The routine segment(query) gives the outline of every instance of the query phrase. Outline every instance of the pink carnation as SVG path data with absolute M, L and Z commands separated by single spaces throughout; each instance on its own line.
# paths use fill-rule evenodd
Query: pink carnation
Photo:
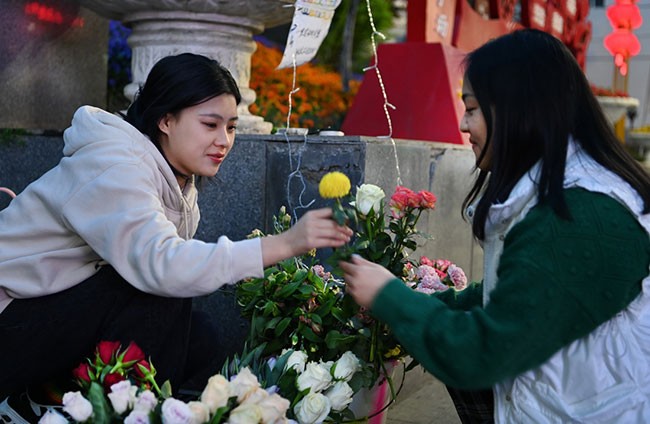
M 438 292 L 446 291 L 449 287 L 443 283 L 439 280 L 432 282 L 424 282 L 416 287 L 415 291 L 421 292 L 427 294 Z
M 420 282 L 419 287 L 430 288 L 434 288 L 438 285 L 441 284 L 441 280 L 438 276 L 437 274 L 433 273 L 434 274 L 429 274 L 422 277 Z
M 432 265 L 436 268 L 444 272 L 446 272 L 448 267 L 452 264 L 451 261 L 443 259 L 438 259 L 435 261 L 435 265 Z
M 420 260 L 420 264 L 423 265 L 427 265 L 433 267 L 434 267 L 434 261 L 425 256 L 421 256 Z
M 448 276 L 452 282 L 456 290 L 464 290 L 467 286 L 467 278 L 463 270 L 459 267 L 452 264 L 448 266 L 447 272 Z
M 436 271 L 433 267 L 426 265 L 420 265 L 416 270 L 415 274 L 416 274 L 417 279 L 422 280 L 426 277 L 430 276 L 434 276 L 438 277 Z
M 326 281 L 330 279 L 331 277 L 331 273 L 329 272 L 325 272 L 324 268 L 321 264 L 317 264 L 312 267 L 313 272 L 324 280 Z

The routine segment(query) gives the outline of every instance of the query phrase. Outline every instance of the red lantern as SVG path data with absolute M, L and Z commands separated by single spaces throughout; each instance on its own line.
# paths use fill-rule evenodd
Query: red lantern
M 632 3 L 624 4 L 619 4 L 611 5 L 607 10 L 607 16 L 611 24 L 614 29 L 620 28 L 633 29 L 640 27 L 643 21 L 638 5 Z
M 607 35 L 604 40 L 604 44 L 608 51 L 614 56 L 620 54 L 625 57 L 629 57 L 638 55 L 641 49 L 640 43 L 637 37 L 631 32 L 625 29 L 615 29 L 613 33 Z

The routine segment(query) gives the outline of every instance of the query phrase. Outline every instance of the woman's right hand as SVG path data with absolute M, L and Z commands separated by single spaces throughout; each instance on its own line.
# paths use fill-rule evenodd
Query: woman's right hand
M 353 233 L 350 228 L 338 225 L 332 218 L 332 208 L 322 208 L 306 212 L 290 229 L 283 233 L 262 238 L 262 248 L 263 262 L 265 267 L 291 257 L 302 255 L 313 249 L 328 247 L 339 247 L 349 242 Z

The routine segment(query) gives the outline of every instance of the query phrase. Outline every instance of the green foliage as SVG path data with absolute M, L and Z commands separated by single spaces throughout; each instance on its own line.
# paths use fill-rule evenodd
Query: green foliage
M 343 44 L 343 33 L 351 0 L 343 0 L 335 12 L 328 34 L 321 45 L 316 58 L 319 63 L 327 64 L 337 69 L 340 62 L 340 54 Z M 353 40 L 353 71 L 359 73 L 369 64 L 372 54 L 371 38 L 372 30 L 369 19 L 366 0 L 360 0 Z M 391 27 L 393 20 L 393 13 L 391 1 L 387 0 L 369 0 L 375 27 L 380 32 L 387 30 Z M 378 37 L 377 43 L 383 41 Z

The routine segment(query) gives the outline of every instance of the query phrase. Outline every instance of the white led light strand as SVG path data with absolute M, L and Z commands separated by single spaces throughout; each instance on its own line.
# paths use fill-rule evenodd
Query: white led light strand
M 297 210 L 309 208 L 316 200 L 313 199 L 305 205 L 303 201 L 303 196 L 307 187 L 302 174 L 300 170 L 302 161 L 302 155 L 306 147 L 307 141 L 307 133 L 303 134 L 303 144 L 298 150 L 297 164 L 294 170 L 291 143 L 289 139 L 290 121 L 292 110 L 292 95 L 301 90 L 296 85 L 297 68 L 295 58 L 295 54 L 292 55 L 292 67 L 293 71 L 292 86 L 288 96 L 288 110 L 286 122 L 286 128 L 284 134 L 287 145 L 289 161 L 289 169 L 292 170 L 287 179 L 286 192 L 288 207 L 292 214 L 294 224 L 298 219 Z M 291 195 L 291 183 L 294 178 L 298 179 L 302 187 L 298 196 L 298 205 L 295 207 L 292 206 Z
M 372 29 L 371 40 L 372 49 L 375 60 L 374 65 L 364 68 L 363 71 L 373 70 L 375 71 L 384 101 L 383 108 L 387 121 L 389 129 L 389 134 L 385 136 L 379 136 L 379 138 L 390 138 L 393 149 L 394 157 L 396 165 L 397 177 L 397 184 L 402 186 L 401 174 L 395 141 L 393 138 L 393 131 L 392 122 L 389 109 L 395 110 L 397 108 L 388 101 L 388 97 L 379 66 L 379 57 L 377 53 L 377 48 L 376 37 L 379 37 L 385 40 L 386 36 L 377 30 L 375 25 L 371 7 L 370 0 L 366 0 L 366 4 L 369 17 L 369 21 Z

